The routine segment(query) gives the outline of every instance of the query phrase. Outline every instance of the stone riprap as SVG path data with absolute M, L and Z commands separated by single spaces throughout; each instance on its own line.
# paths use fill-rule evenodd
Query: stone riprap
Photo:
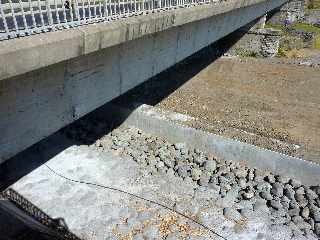
M 227 219 L 233 222 L 244 231 L 253 231 L 248 225 L 260 217 L 259 223 L 263 222 L 264 227 L 268 229 L 266 233 L 258 227 L 257 235 L 249 239 L 316 239 L 320 237 L 320 186 L 314 186 L 308 187 L 303 185 L 298 181 L 285 176 L 275 175 L 270 172 L 248 167 L 241 163 L 221 160 L 212 155 L 203 152 L 197 149 L 188 149 L 184 143 L 171 143 L 161 138 L 154 136 L 132 127 L 121 127 L 106 135 L 95 142 L 92 147 L 101 151 L 112 151 L 117 155 L 134 160 L 145 171 L 152 176 L 165 175 L 169 179 L 177 178 L 191 185 L 195 192 L 221 209 L 221 214 Z M 85 121 L 80 121 L 74 127 L 66 131 L 67 137 L 86 143 L 100 128 L 104 128 L 103 124 L 89 124 Z M 199 202 L 174 205 L 179 212 L 191 211 L 196 213 L 203 203 Z M 210 225 L 210 210 L 201 213 L 200 221 Z M 238 239 L 233 237 L 229 239 Z
M 278 53 L 279 45 L 281 37 L 281 31 L 279 30 L 268 28 L 263 28 L 259 29 L 254 29 L 249 31 L 244 35 L 242 29 L 235 33 L 235 37 L 238 34 L 242 36 L 239 41 L 238 41 L 232 46 L 230 50 L 228 50 L 228 54 L 235 55 L 245 56 L 266 57 L 275 57 Z

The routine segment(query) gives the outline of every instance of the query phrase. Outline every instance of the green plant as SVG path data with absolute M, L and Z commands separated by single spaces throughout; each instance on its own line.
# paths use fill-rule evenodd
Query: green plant
M 320 35 L 320 28 L 312 25 L 310 24 L 305 23 L 301 23 L 297 22 L 292 25 L 292 28 L 296 30 L 302 30 L 308 32 L 319 33 Z
M 258 56 L 257 52 L 251 51 L 249 52 L 248 53 L 248 57 L 254 57 L 254 58 Z
M 286 57 L 288 49 L 287 51 L 287 49 L 283 47 L 279 47 L 277 55 L 279 57 Z
M 315 37 L 314 42 L 314 48 L 316 49 L 320 49 L 320 34 L 319 34 Z
M 319 9 L 320 7 L 320 0 L 309 0 L 306 5 L 307 9 Z
M 284 30 L 284 26 L 280 24 L 266 23 L 265 26 L 265 28 L 271 28 L 280 30 Z

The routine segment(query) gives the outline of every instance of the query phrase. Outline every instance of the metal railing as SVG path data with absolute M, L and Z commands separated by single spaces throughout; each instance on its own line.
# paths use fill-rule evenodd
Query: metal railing
M 9 39 L 44 32 L 59 30 L 97 22 L 114 20 L 120 18 L 166 10 L 181 7 L 186 7 L 195 6 L 201 4 L 210 4 L 219 0 L 0 0 L 0 40 Z

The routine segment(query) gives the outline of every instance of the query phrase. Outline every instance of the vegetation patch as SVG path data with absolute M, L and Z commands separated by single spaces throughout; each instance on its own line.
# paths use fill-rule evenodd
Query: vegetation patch
M 311 24 L 303 23 L 294 23 L 291 27 L 296 30 L 300 30 L 308 32 L 319 33 L 320 35 L 320 28 L 312 25 Z
M 279 24 L 270 23 L 266 23 L 265 26 L 265 28 L 271 28 L 281 30 L 285 30 L 285 27 L 283 25 Z
M 319 34 L 315 37 L 314 44 L 314 48 L 316 49 L 320 49 L 320 34 Z
M 320 0 L 309 0 L 306 5 L 308 9 L 320 9 Z

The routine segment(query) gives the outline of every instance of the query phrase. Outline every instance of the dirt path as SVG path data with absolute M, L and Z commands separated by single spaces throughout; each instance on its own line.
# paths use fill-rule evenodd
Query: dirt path
M 202 128 L 229 137 L 277 151 L 315 161 L 320 163 L 320 68 L 285 64 L 274 61 L 249 58 L 245 59 L 233 58 L 221 58 L 213 63 L 197 74 L 158 104 L 158 106 L 198 118 L 199 122 L 193 127 Z

